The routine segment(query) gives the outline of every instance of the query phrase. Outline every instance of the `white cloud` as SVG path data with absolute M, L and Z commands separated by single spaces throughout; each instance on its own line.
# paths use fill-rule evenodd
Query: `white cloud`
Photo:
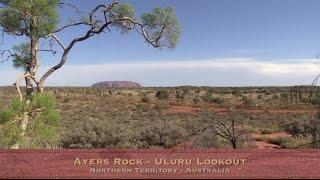
M 314 60 L 310 59 L 279 60 L 263 61 L 247 58 L 229 58 L 225 59 L 198 60 L 186 61 L 147 61 L 110 63 L 102 64 L 80 65 L 67 65 L 51 76 L 48 80 L 47 85 L 56 86 L 89 86 L 96 82 L 106 80 L 130 80 L 139 82 L 146 86 L 175 86 L 179 85 L 218 86 L 246 86 L 281 85 L 307 85 L 311 83 L 315 75 L 320 72 L 320 66 L 314 63 Z M 11 85 L 18 73 L 14 70 L 0 71 L 0 85 Z M 42 74 L 47 67 L 41 69 Z

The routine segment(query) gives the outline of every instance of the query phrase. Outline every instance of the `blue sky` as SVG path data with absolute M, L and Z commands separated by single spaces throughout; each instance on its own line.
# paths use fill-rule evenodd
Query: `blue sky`
M 176 49 L 172 50 L 159 50 L 147 45 L 139 35 L 134 32 L 123 35 L 113 28 L 111 32 L 100 35 L 76 46 L 71 52 L 66 66 L 53 75 L 48 81 L 48 85 L 74 85 L 85 86 L 90 85 L 97 81 L 108 80 L 132 80 L 137 81 L 147 86 L 205 85 L 218 86 L 284 85 L 294 85 L 309 84 L 319 69 L 313 62 L 314 57 L 320 53 L 320 16 L 319 11 L 320 1 L 316 0 L 172 0 L 124 0 L 120 2 L 130 2 L 135 8 L 137 17 L 143 12 L 149 12 L 155 7 L 174 6 L 183 30 L 181 35 L 181 39 Z M 8 70 L 10 63 L 0 64 L 0 85 L 7 85 L 13 82 L 18 72 L 12 69 Z M 81 10 L 87 11 L 106 1 L 82 0 L 64 0 L 68 2 L 78 4 Z M 42 55 L 42 73 L 59 58 L 54 58 Z M 59 10 L 61 25 L 69 19 L 71 8 L 63 11 Z M 60 35 L 63 40 L 67 42 L 70 38 L 77 34 L 73 31 L 68 31 Z M 5 46 L 9 46 L 21 40 L 5 37 Z M 87 70 L 89 74 L 82 75 Z M 150 70 L 150 66 L 157 69 Z

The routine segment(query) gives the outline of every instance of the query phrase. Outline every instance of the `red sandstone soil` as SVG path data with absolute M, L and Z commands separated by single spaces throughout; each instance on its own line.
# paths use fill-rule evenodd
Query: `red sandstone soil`
M 259 140 L 262 136 L 266 138 L 267 139 L 273 139 L 281 137 L 291 137 L 291 135 L 285 132 L 277 132 L 279 133 L 265 134 L 255 133 L 251 133 L 252 138 L 254 139 L 254 143 L 255 143 L 257 149 L 277 149 L 281 147 L 275 144 L 269 143 L 265 141 Z
M 258 138 L 262 136 L 263 136 L 270 139 L 274 139 L 280 137 L 291 137 L 291 135 L 285 132 L 277 132 L 279 133 L 265 134 L 253 133 L 251 134 L 253 138 Z
M 273 144 L 263 141 L 255 141 L 256 149 L 279 149 L 280 147 L 280 146 Z
M 193 115 L 197 114 L 197 111 L 198 113 L 200 109 L 199 108 L 195 108 L 188 106 L 170 106 L 170 107 L 164 110 L 163 113 L 166 114 L 173 114 L 184 113 L 195 114 Z

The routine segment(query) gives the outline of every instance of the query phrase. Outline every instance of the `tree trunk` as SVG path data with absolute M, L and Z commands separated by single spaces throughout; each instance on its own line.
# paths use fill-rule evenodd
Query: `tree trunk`
M 33 80 L 32 77 L 35 77 L 37 71 L 39 67 L 39 60 L 38 51 L 39 37 L 37 37 L 36 26 L 36 20 L 34 17 L 31 21 L 30 26 L 30 34 L 31 32 L 30 41 L 30 45 L 31 53 L 30 51 L 31 58 L 26 69 L 26 74 L 30 73 L 28 74 L 30 75 L 25 77 L 26 87 L 26 105 L 29 106 L 31 98 L 34 92 L 33 84 Z M 26 137 L 26 133 L 30 119 L 28 109 L 23 115 L 21 122 L 20 120 L 20 125 L 21 133 L 20 135 L 22 139 Z M 16 144 L 11 147 L 11 148 L 15 149 L 19 149 L 21 144 L 21 142 L 17 142 Z
M 237 145 L 237 141 L 236 140 L 232 140 L 232 143 L 231 141 L 233 149 L 237 149 L 238 148 Z
M 42 94 L 44 92 L 44 88 L 43 84 L 39 84 L 38 83 L 37 88 L 38 93 Z
M 39 64 L 38 53 L 38 44 L 39 40 L 36 38 L 32 37 L 31 40 L 31 60 L 28 65 L 27 70 L 31 75 L 32 76 L 34 77 L 36 73 L 38 64 Z M 24 80 L 26 80 L 26 95 L 27 97 L 31 97 L 34 92 L 33 83 L 33 82 L 31 78 L 32 77 L 28 77 Z
M 30 73 L 32 77 L 35 77 L 37 71 L 39 67 L 39 58 L 38 51 L 39 51 L 38 47 L 39 41 L 39 37 L 37 37 L 36 26 L 36 20 L 37 19 L 33 18 L 30 24 L 30 30 L 32 34 L 30 38 L 31 54 L 31 59 L 26 70 L 26 71 Z M 27 97 L 31 97 L 34 92 L 33 83 L 33 81 L 31 77 L 27 77 L 26 80 L 26 95 Z
M 26 77 L 25 79 L 26 85 L 26 98 L 29 99 L 32 95 L 34 91 L 33 84 L 33 82 L 31 78 L 30 77 Z

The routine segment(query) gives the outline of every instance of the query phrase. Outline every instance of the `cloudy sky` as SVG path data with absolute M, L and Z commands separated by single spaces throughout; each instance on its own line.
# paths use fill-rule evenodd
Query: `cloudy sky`
M 201 0 L 197 1 L 169 0 L 128 0 L 123 2 L 131 3 L 135 8 L 137 17 L 143 12 L 151 11 L 154 7 L 174 6 L 183 29 L 180 42 L 175 50 L 162 50 L 154 49 L 146 44 L 140 36 L 133 32 L 123 35 L 115 29 L 91 39 L 85 43 L 78 44 L 72 51 L 65 66 L 50 77 L 46 84 L 50 86 L 89 86 L 98 81 L 111 80 L 129 80 L 138 82 L 146 86 L 169 86 L 186 85 L 209 86 L 249 86 L 288 85 L 310 85 L 313 79 L 320 71 L 320 64 L 315 63 L 315 58 L 320 52 L 320 25 L 318 9 L 320 1 L 314 0 L 303 1 L 299 0 L 264 0 L 260 1 L 252 0 Z M 20 72 L 11 67 L 11 61 L 0 65 L 0 86 L 12 84 Z M 51 66 L 58 62 L 59 56 L 52 57 L 43 53 L 42 57 L 40 75 Z M 84 11 L 88 11 L 103 1 L 87 1 L 65 0 L 67 2 L 76 4 Z M 6 36 L 1 48 L 7 48 L 25 40 Z M 67 42 L 73 37 L 81 34 L 81 30 L 65 32 L 59 35 L 62 40 Z M 60 19 L 60 26 L 67 22 L 71 13 L 59 9 Z

